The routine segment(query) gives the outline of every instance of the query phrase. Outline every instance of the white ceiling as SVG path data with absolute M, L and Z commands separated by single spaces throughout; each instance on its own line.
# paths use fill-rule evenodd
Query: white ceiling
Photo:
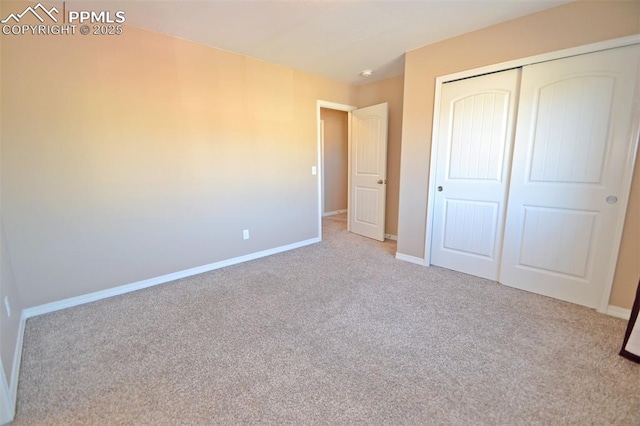
M 438 41 L 569 2 L 565 0 L 424 0 L 420 1 L 392 0 L 379 1 L 355 0 L 317 0 L 201 1 L 185 0 L 151 1 L 138 0 L 125 2 L 108 2 L 111 11 L 116 5 L 126 12 L 127 24 L 204 44 L 352 84 L 363 84 L 403 74 L 404 52 Z M 365 69 L 373 69 L 374 75 L 365 79 L 358 74 Z

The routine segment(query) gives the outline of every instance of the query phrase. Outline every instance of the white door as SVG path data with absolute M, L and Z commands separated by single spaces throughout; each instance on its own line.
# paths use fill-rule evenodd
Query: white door
M 632 135 L 632 110 L 640 56 L 640 46 L 631 46 L 526 66 L 523 71 L 509 198 L 500 281 L 507 285 L 590 307 L 599 307 L 615 266 L 628 193 L 637 134 Z
M 497 280 L 503 233 L 505 208 L 520 70 L 518 69 L 453 82 L 442 85 L 435 182 L 432 187 L 436 189 L 434 200 L 432 241 L 430 263 L 447 268 L 490 279 Z
M 351 137 L 350 198 L 349 206 L 350 224 L 350 230 L 355 233 L 384 242 L 385 220 L 386 191 L 387 139 L 388 117 L 388 104 L 384 103 L 352 111 L 351 116 L 351 125 L 352 133 Z

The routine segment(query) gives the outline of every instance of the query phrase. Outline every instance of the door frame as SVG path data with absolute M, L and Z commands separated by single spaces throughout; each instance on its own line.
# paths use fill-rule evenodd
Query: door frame
M 424 254 L 423 263 L 426 267 L 431 265 L 431 246 L 433 234 L 433 215 L 435 192 L 435 179 L 437 156 L 437 142 L 439 135 L 441 92 L 443 83 L 512 69 L 543 62 L 604 50 L 636 44 L 640 44 L 640 35 L 634 35 L 542 54 L 458 72 L 437 77 L 435 81 L 434 107 L 429 172 Z M 624 199 L 619 201 L 623 203 L 614 238 L 616 249 L 609 266 L 607 277 L 599 305 L 596 310 L 601 313 L 607 312 L 623 230 L 628 204 L 630 189 L 640 136 L 640 108 L 636 105 L 632 119 L 633 127 L 631 132 L 634 138 L 632 151 L 629 156 L 625 169 L 622 186 L 626 193 Z
M 322 225 L 324 197 L 324 186 L 323 182 L 324 176 L 324 148 L 322 138 L 322 130 L 321 108 L 343 111 L 347 112 L 348 116 L 348 133 L 347 137 L 348 149 L 348 203 L 347 210 L 351 210 L 351 128 L 351 112 L 358 108 L 354 106 L 321 100 L 317 100 L 316 105 L 317 121 L 317 164 L 319 165 L 317 174 L 318 186 L 318 238 L 322 241 Z M 347 223 L 347 230 L 350 231 L 350 221 L 348 214 Z

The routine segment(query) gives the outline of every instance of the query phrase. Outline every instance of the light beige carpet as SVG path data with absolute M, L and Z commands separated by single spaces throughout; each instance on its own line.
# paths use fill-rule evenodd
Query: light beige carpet
M 34 318 L 27 322 L 15 425 L 155 424 L 457 424 L 518 425 L 523 424 L 640 425 L 640 366 L 618 356 L 626 322 L 584 308 L 512 289 L 493 282 L 434 267 L 426 268 L 396 260 L 394 242 L 379 243 L 346 232 L 344 216 L 326 219 L 323 243 L 110 299 Z

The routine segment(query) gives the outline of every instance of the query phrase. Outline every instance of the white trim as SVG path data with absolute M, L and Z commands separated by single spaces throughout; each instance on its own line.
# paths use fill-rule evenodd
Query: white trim
M 312 238 L 307 240 L 254 253 L 218 262 L 173 273 L 112 288 L 54 302 L 28 308 L 23 311 L 23 316 L 28 318 L 100 300 L 169 282 L 233 265 L 291 250 L 316 243 L 321 241 L 320 238 Z
M 1 360 L 0 361 L 0 424 L 7 424 L 14 420 L 13 419 L 15 414 L 15 404 L 11 404 L 10 399 L 9 389 Z
M 17 395 L 18 381 L 22 356 L 23 342 L 27 317 L 25 310 L 23 310 L 20 317 L 14 354 L 10 383 L 10 401 L 15 411 L 16 401 L 17 403 Z
M 628 209 L 628 204 L 631 197 L 631 189 L 640 140 L 640 105 L 637 100 L 640 99 L 640 84 L 637 79 L 635 88 L 631 126 L 632 124 L 630 147 L 624 167 L 625 174 L 622 178 L 621 187 L 623 192 L 618 197 L 622 205 L 620 206 L 617 225 L 613 237 L 616 242 L 614 249 L 610 254 L 607 276 L 602 291 L 598 312 L 602 312 L 606 313 L 611 307 L 609 305 L 612 288 L 624 230 L 624 225 Z
M 323 217 L 331 216 L 343 213 L 345 213 L 349 210 L 345 209 L 340 209 L 342 210 L 339 210 L 323 213 Z
M 8 382 L 4 372 L 4 367 L 0 362 L 0 370 L 2 370 L 2 377 L 0 381 L 0 424 L 4 424 L 13 421 L 17 399 L 17 395 L 18 381 L 22 355 L 23 342 L 27 317 L 23 309 L 20 318 L 14 352 L 13 363 L 11 367 L 10 378 Z
M 631 316 L 631 310 L 611 305 L 609 305 L 604 313 L 611 316 L 627 320 L 629 320 Z
M 21 315 L 18 331 L 11 376 L 11 382 L 6 394 L 9 399 L 10 408 L 13 407 L 11 417 L 7 422 L 12 421 L 16 406 L 18 381 L 26 321 L 29 318 L 88 303 L 162 284 L 229 266 L 253 260 L 302 247 L 320 242 L 320 237 L 306 240 L 246 255 L 157 277 L 100 291 L 24 309 Z M 1 386 L 6 385 L 6 378 L 3 377 L 5 383 L 0 383 L 0 406 L 4 409 L 4 403 L 5 389 Z M 4 416 L 0 420 L 0 424 L 5 424 Z
M 640 43 L 640 35 L 634 35 L 594 43 L 528 57 L 472 69 L 445 75 L 436 78 L 436 85 L 446 82 L 473 77 L 485 74 L 503 71 L 514 68 L 517 68 L 538 63 L 550 61 L 578 55 L 592 53 L 598 51 L 627 46 Z
M 356 109 L 358 109 L 354 106 L 343 104 L 327 101 L 321 100 L 317 100 L 318 108 L 323 108 L 336 110 L 350 112 Z
M 430 261 L 432 234 L 432 223 L 434 203 L 435 179 L 437 152 L 438 131 L 439 127 L 441 88 L 444 83 L 461 79 L 474 77 L 490 73 L 498 72 L 543 62 L 604 50 L 627 46 L 640 43 L 640 35 L 628 36 L 542 54 L 449 74 L 437 77 L 435 82 L 433 122 L 432 133 L 427 205 L 427 213 L 425 225 L 425 239 L 423 264 L 429 267 Z M 630 189 L 636 155 L 638 147 L 638 136 L 640 132 L 640 109 L 637 104 L 634 113 L 634 126 L 632 133 L 635 139 L 633 152 L 628 157 L 631 166 L 624 178 L 624 188 Z M 601 313 L 607 313 L 609 309 L 608 305 L 615 272 L 615 264 L 618 256 L 619 246 L 618 242 L 615 258 L 611 263 L 612 267 L 608 273 L 608 279 L 603 288 L 603 295 L 597 311 Z M 620 243 L 622 235 L 624 220 L 629 196 L 627 195 L 621 221 L 614 236 Z
M 318 238 L 322 239 L 322 220 L 324 207 L 323 203 L 324 193 L 323 195 L 324 156 L 321 129 L 321 108 L 331 109 L 348 112 L 348 133 L 349 179 L 350 179 L 350 168 L 351 130 L 351 112 L 357 108 L 349 105 L 321 100 L 317 100 L 316 110 L 317 114 L 317 151 L 318 159 L 317 164 L 322 165 L 319 168 L 317 179 L 318 179 Z M 350 203 L 350 181 L 348 181 L 348 203 Z M 348 219 L 347 224 L 347 230 L 350 230 L 350 223 Z M 350 208 L 349 204 L 348 209 Z
M 325 184 L 324 180 L 325 160 L 325 131 L 324 124 L 325 124 L 323 119 L 321 119 L 320 122 L 321 155 L 320 158 L 321 163 L 320 164 L 319 172 L 321 175 L 321 179 L 319 179 L 321 188 L 321 211 L 324 211 L 325 205 Z
M 425 241 L 423 265 L 430 266 L 433 225 L 433 212 L 435 200 L 435 186 L 437 167 L 437 160 L 438 134 L 440 115 L 440 103 L 442 83 L 437 78 L 435 83 L 434 102 L 434 113 L 432 123 L 432 130 L 431 149 L 429 171 L 427 207 L 427 214 L 425 226 Z
M 353 212 L 352 201 L 352 194 L 351 196 L 352 188 L 351 189 L 352 181 L 352 163 L 351 165 L 352 160 L 351 156 L 352 150 L 352 111 L 349 111 L 347 119 L 348 128 L 347 147 L 347 209 L 349 214 L 347 216 L 347 231 L 351 233 L 351 225 L 352 223 L 351 212 Z
M 426 266 L 424 260 L 424 259 L 417 257 L 409 255 L 404 254 L 397 252 L 395 256 L 397 260 L 405 261 L 411 263 L 417 264 L 422 266 Z
M 386 233 L 387 234 L 384 234 L 385 239 L 394 240 L 392 241 L 397 241 L 397 235 L 394 235 Z

